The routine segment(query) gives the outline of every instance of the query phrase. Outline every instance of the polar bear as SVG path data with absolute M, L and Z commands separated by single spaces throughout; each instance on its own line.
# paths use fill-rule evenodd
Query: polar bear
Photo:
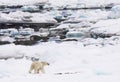
M 36 61 L 32 62 L 32 63 L 30 67 L 29 73 L 33 72 L 32 71 L 33 69 L 35 74 L 39 74 L 39 70 L 40 71 L 43 73 L 45 73 L 44 68 L 44 66 L 49 65 L 49 63 L 42 61 L 43 62 Z

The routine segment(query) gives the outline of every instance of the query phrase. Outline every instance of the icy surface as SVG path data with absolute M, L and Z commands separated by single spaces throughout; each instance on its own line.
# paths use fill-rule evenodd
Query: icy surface
M 11 44 L 7 45 L 0 45 L 0 82 L 120 82 L 120 37 L 118 36 L 111 36 L 113 37 L 103 39 L 103 38 L 94 39 L 92 38 L 86 38 L 81 40 L 77 42 L 72 41 L 70 42 L 64 42 L 56 43 L 55 41 L 45 42 L 41 42 L 33 46 L 24 46 Z M 83 25 L 89 28 L 92 28 L 94 32 L 98 33 L 111 34 L 115 34 L 120 35 L 120 28 L 119 7 L 116 8 L 112 8 L 110 12 L 108 11 L 102 11 L 102 10 L 78 12 L 72 12 L 73 19 L 66 20 L 69 21 L 78 21 L 81 23 L 75 25 L 69 24 L 63 24 L 57 27 L 57 28 L 61 28 L 65 27 L 70 29 L 70 26 L 76 26 L 76 28 Z M 54 11 L 52 15 L 48 14 L 32 13 L 17 11 L 18 12 L 14 12 L 7 14 L 0 13 L 0 22 L 9 22 L 13 21 L 18 22 L 23 22 L 23 20 L 31 21 L 36 22 L 49 22 L 56 23 L 56 20 L 53 19 L 53 15 L 62 15 L 59 13 L 55 12 Z M 70 6 L 76 6 L 77 2 L 84 4 L 85 7 L 103 7 L 109 4 L 119 4 L 120 0 L 66 0 L 49 0 L 48 2 L 54 7 L 59 6 L 61 7 L 69 5 Z M 45 67 L 46 74 L 45 72 L 45 74 L 39 73 L 41 74 L 33 74 L 35 73 L 30 74 L 28 73 L 30 65 L 33 62 L 29 59 L 32 57 L 41 59 L 38 61 L 46 61 L 50 63 L 50 65 Z M 30 5 L 37 4 L 42 2 L 46 2 L 46 0 L 0 0 L 0 4 L 3 5 Z M 1 39 L 4 41 L 8 40 L 12 41 L 11 38 L 5 37 L 7 38 Z M 117 12 L 117 14 L 114 13 Z M 111 19 L 106 19 L 109 18 Z
M 19 23 L 24 22 L 29 22 L 32 23 L 30 22 L 37 23 L 57 23 L 57 21 L 52 17 L 51 16 L 39 13 L 33 13 L 18 11 L 14 12 L 11 12 L 8 14 L 1 13 L 0 16 L 0 22 L 21 22 Z
M 46 0 L 0 0 L 0 4 L 3 5 L 29 5 L 39 3 L 43 3 L 48 1 Z
M 100 33 L 109 34 L 113 34 L 120 35 L 120 26 L 119 28 L 120 24 L 120 19 L 119 18 L 117 19 L 112 19 L 106 20 L 102 20 L 98 22 L 91 27 L 95 28 L 92 30 L 96 33 Z
M 13 59 L 4 60 L 0 60 L 0 69 L 1 67 L 0 74 L 0 81 L 3 82 L 20 82 L 22 81 L 37 82 L 41 81 L 46 82 L 52 81 L 53 82 L 67 82 L 65 81 L 74 82 L 72 81 L 79 82 L 79 81 L 86 82 L 90 81 L 95 82 L 106 82 L 104 81 L 111 82 L 119 82 L 120 80 L 119 75 L 120 77 L 120 65 L 119 67 L 120 61 L 119 50 L 120 46 L 119 44 L 114 46 L 108 45 L 101 47 L 94 45 L 87 46 L 85 47 L 79 42 L 68 42 L 58 43 L 60 44 L 53 42 L 49 42 L 47 43 L 41 43 L 37 45 L 33 46 L 22 46 L 8 45 L 0 46 L 0 56 L 10 56 L 15 57 L 22 55 L 32 57 L 40 58 L 40 61 L 46 61 L 50 63 L 50 65 L 45 67 L 46 73 L 44 74 L 29 74 L 28 72 L 30 65 L 32 61 L 28 60 L 26 60 L 26 58 L 16 60 L 12 58 Z

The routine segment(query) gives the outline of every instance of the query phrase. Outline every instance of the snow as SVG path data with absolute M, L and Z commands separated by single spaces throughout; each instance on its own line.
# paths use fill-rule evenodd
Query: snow
M 64 6 L 68 5 L 72 6 L 78 4 L 82 4 L 83 6 L 83 4 L 87 7 L 89 7 L 94 6 L 92 7 L 97 6 L 103 6 L 104 8 L 104 5 L 112 4 L 112 3 L 116 4 L 120 3 L 120 1 L 118 0 L 113 0 L 115 1 L 111 0 L 91 0 L 93 1 L 87 0 L 61 0 L 63 1 L 57 0 L 0 0 L 0 4 L 3 5 L 28 5 L 35 4 L 44 3 L 48 2 L 51 3 L 52 6 Z
M 92 26 L 90 27 L 94 27 L 93 28 L 92 32 L 99 33 L 110 34 L 114 34 L 119 35 L 120 33 L 120 26 L 119 28 L 120 24 L 120 18 L 116 19 L 112 19 L 106 20 L 101 20 Z
M 64 1 L 56 0 L 49 0 L 49 4 L 50 3 L 55 6 L 65 6 L 69 4 L 73 5 L 73 4 L 77 3 L 77 0 L 62 0 Z
M 109 38 L 97 38 L 99 39 L 87 38 L 82 39 L 79 41 L 67 41 L 60 42 L 58 43 L 54 41 L 44 42 L 39 42 L 38 44 L 31 46 L 26 46 L 11 44 L 4 45 L 0 45 L 0 82 L 54 82 L 120 82 L 120 50 L 120 29 L 119 6 L 117 8 L 113 7 L 110 12 L 108 11 L 103 10 L 83 11 L 74 12 L 71 16 L 72 17 L 73 15 L 73 20 L 71 17 L 68 21 L 79 21 L 79 23 L 77 24 L 64 24 L 64 23 L 57 27 L 55 28 L 62 28 L 73 29 L 72 27 L 78 28 L 77 31 L 81 27 L 91 28 L 93 32 L 99 33 L 110 34 L 115 34 L 119 36 L 113 36 Z M 46 2 L 48 1 L 53 7 L 58 6 L 76 6 L 77 2 L 84 4 L 87 7 L 101 6 L 103 7 L 111 3 L 118 4 L 120 3 L 120 0 L 87 0 L 61 0 L 63 1 L 57 0 L 5 0 L 0 0 L 0 4 L 3 5 L 21 5 L 32 6 L 33 4 L 37 4 L 42 2 Z M 40 14 L 42 13 L 33 13 L 17 11 L 15 12 L 10 12 L 9 14 L 1 13 L 0 14 L 0 22 L 12 22 L 23 22 L 23 20 L 31 21 L 34 22 L 38 23 L 42 22 L 57 23 L 57 22 L 53 17 L 57 15 L 61 15 L 61 13 L 56 11 Z M 39 61 L 46 61 L 50 63 L 50 65 L 45 67 L 46 74 L 45 72 L 45 74 L 39 73 L 41 74 L 33 74 L 35 73 L 30 74 L 28 73 L 31 62 L 32 64 L 31 58 L 35 57 L 33 58 L 39 58 Z M 8 40 L 12 41 L 10 37 L 5 37 L 1 40 L 5 41 Z M 117 12 L 117 14 L 116 14 L 112 12 Z
M 46 0 L 0 0 L 0 4 L 3 5 L 28 5 L 40 3 L 44 3 L 48 1 Z
M 54 6 L 64 7 L 62 6 L 66 7 L 64 6 L 69 6 L 73 7 L 75 4 L 75 6 L 79 4 L 80 4 L 81 7 L 103 7 L 108 5 L 111 4 L 119 4 L 120 2 L 119 0 L 113 0 L 115 1 L 111 0 L 62 0 L 64 1 L 56 0 L 49 0 L 48 2 L 52 4 Z M 85 6 L 83 6 L 83 5 L 84 5 Z
M 100 20 L 106 20 L 108 17 L 109 12 L 105 11 L 103 11 L 98 9 L 96 10 L 83 10 L 85 11 L 81 10 L 76 12 L 72 12 L 74 13 L 69 17 L 67 18 L 71 18 L 65 21 L 66 22 L 84 22 L 82 21 L 89 22 L 96 22 Z
M 116 18 L 120 18 L 120 5 L 115 5 L 117 6 L 113 6 L 111 9 L 110 13 L 108 14 L 108 18 L 113 18 L 111 19 Z
M 87 0 L 61 0 L 63 1 L 57 0 L 0 0 L 0 4 L 3 5 L 29 5 L 42 3 L 46 3 L 46 2 L 50 3 L 53 7 L 56 6 L 62 7 L 63 6 L 68 6 L 66 5 L 70 6 L 68 5 L 72 6 L 75 5 L 76 7 L 76 4 L 80 4 L 85 6 L 86 7 L 91 7 L 94 6 L 92 7 L 97 6 L 103 6 L 104 8 L 105 5 L 112 4 L 116 4 L 120 3 L 120 1 L 118 0 L 113 0 L 115 1 L 111 0 L 107 1 L 109 0 L 91 0 L 93 1 Z
M 2 41 L 5 42 L 3 41 L 11 42 L 11 43 L 15 41 L 13 38 L 6 36 L 2 36 L 4 37 L 0 37 L 0 41 Z
M 28 20 L 28 22 L 39 23 L 57 23 L 57 21 L 52 17 L 51 16 L 39 13 L 32 13 L 32 14 L 28 12 L 17 11 L 15 12 L 11 12 L 8 14 L 1 13 L 0 16 L 0 21 L 2 22 L 21 22 L 19 23 L 23 22 L 27 22 Z M 5 21 L 3 21 L 3 20 L 4 20 Z
M 118 44 L 114 46 L 109 45 L 102 47 L 97 46 L 93 45 L 84 47 L 82 43 L 80 42 L 68 42 L 58 43 L 60 44 L 53 42 L 48 42 L 44 43 L 39 43 L 38 45 L 30 46 L 21 46 L 19 45 L 17 46 L 13 44 L 0 46 L 0 56 L 19 57 L 23 55 L 26 56 L 40 58 L 40 61 L 46 61 L 50 63 L 50 65 L 45 67 L 46 73 L 44 74 L 30 74 L 28 73 L 30 65 L 32 61 L 29 60 L 24 57 L 23 59 L 16 59 L 12 58 L 7 60 L 0 60 L 0 69 L 1 67 L 0 74 L 0 81 L 3 82 L 20 82 L 22 81 L 37 82 L 41 81 L 46 82 L 51 81 L 56 82 L 67 82 L 65 81 L 74 82 L 81 82 L 79 81 L 86 82 L 90 81 L 93 82 L 102 82 L 100 81 L 106 82 L 104 81 L 111 82 L 118 82 L 120 81 L 119 77 L 120 73 L 120 68 L 119 63 L 120 65 L 120 60 L 119 51 L 120 45 Z M 61 76 L 60 74 L 61 72 Z

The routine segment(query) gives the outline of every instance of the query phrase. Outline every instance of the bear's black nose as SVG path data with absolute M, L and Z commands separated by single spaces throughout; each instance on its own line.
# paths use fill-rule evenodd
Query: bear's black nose
M 51 65 L 49 63 L 46 64 Z

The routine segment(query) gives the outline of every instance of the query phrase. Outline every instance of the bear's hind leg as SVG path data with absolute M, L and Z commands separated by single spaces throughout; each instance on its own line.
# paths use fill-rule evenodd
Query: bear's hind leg
M 29 73 L 31 73 L 34 67 L 33 66 L 32 64 L 30 67 Z
M 41 70 L 42 73 L 45 73 L 45 71 L 43 67 Z

